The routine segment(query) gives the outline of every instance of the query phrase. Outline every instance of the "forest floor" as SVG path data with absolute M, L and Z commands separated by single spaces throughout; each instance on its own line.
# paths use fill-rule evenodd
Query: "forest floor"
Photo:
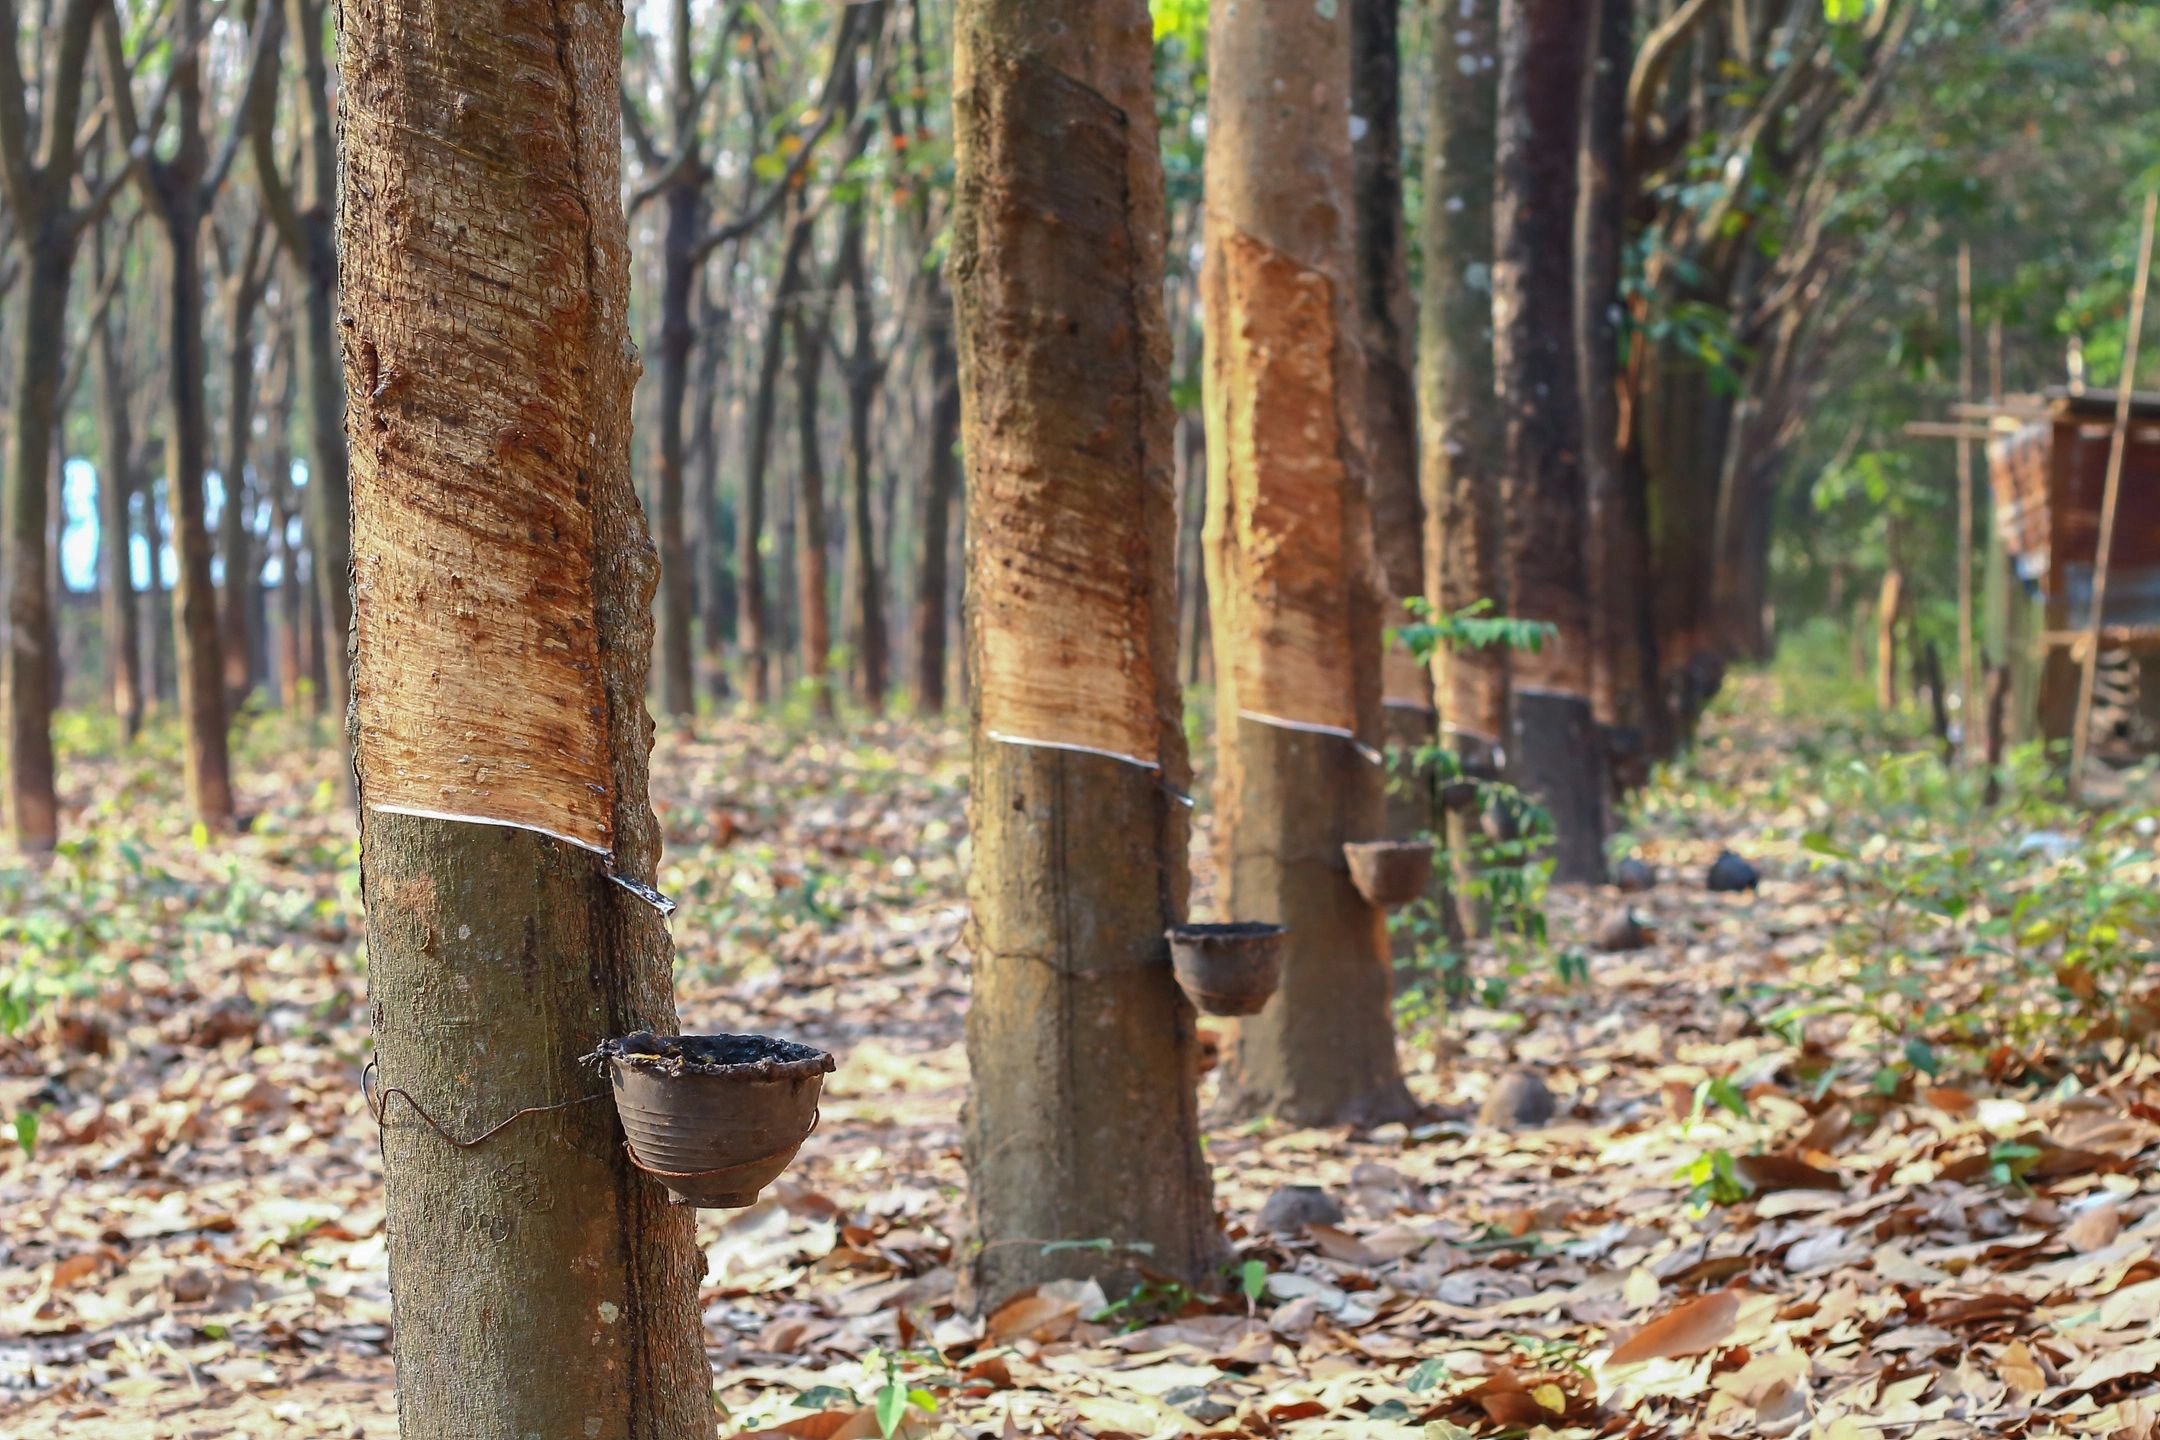
M 952 1309 L 955 1243 L 963 1234 L 963 739 L 889 724 L 835 738 L 714 721 L 657 753 L 685 1029 L 774 1030 L 835 1051 L 821 1130 L 756 1208 L 703 1215 L 706 1329 L 726 1435 L 876 1436 L 873 1398 L 890 1374 L 936 1403 L 905 1420 L 910 1433 L 955 1435 L 1449 1437 L 1472 1434 L 1805 1436 L 2152 1435 L 2160 1408 L 2160 1067 L 2135 1043 L 2141 998 L 2092 1005 L 2075 976 L 1990 970 L 1988 918 L 1936 899 L 1984 871 L 2024 939 L 2058 869 L 2106 842 L 2112 884 L 2153 891 L 2151 830 L 2067 830 L 2060 815 L 2006 814 L 1981 850 L 1917 838 L 1931 782 L 1816 745 L 1766 679 L 1745 679 L 1721 707 L 1689 767 L 1646 796 L 1628 843 L 1662 875 L 1653 891 L 1554 894 L 1550 946 L 1478 949 L 1479 1005 L 1406 1007 L 1401 1056 L 1431 1121 L 1355 1134 L 1256 1125 L 1208 1131 L 1218 1205 L 1240 1257 L 1216 1301 L 1161 1290 L 1118 1307 L 1080 1286 L 1028 1297 L 981 1322 Z M 74 843 L 40 876 L 0 869 L 1 940 L 58 995 L 0 1051 L 0 1118 L 40 1113 L 0 1147 L 0 1437 L 394 1436 L 378 1148 L 356 1081 L 367 1047 L 354 858 L 329 755 L 284 721 L 264 719 L 246 745 L 249 833 L 209 846 L 178 815 L 174 765 L 157 750 L 71 769 Z M 1549 1125 L 1487 1126 L 1477 1111 L 1498 1077 L 1535 1069 L 1560 1102 Z M 1343 1219 L 1273 1235 L 1259 1221 L 1267 1196 L 1288 1182 L 1326 1185 Z M 1649 948 L 1564 965 L 1629 901 L 1656 932 Z M 1709 894 L 1703 872 L 1726 845 L 1762 867 L 1759 894 Z M 2040 1010 L 2107 1013 L 2064 1040 Z

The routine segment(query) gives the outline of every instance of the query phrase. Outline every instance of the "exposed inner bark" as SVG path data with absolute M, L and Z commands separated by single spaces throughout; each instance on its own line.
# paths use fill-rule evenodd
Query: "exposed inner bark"
M 644 785 L 652 729 L 643 709 L 658 566 L 629 477 L 628 245 L 619 196 L 619 7 L 348 1 L 339 7 L 345 157 L 341 214 L 359 607 L 356 700 L 373 1020 L 381 1075 L 468 1135 L 521 1108 L 600 1092 L 578 1057 L 612 1034 L 675 1031 L 666 929 L 649 906 L 613 885 L 592 858 L 545 834 L 388 812 L 388 796 L 611 846 L 621 874 L 649 884 L 660 848 Z M 388 1112 L 383 1137 L 401 1432 L 411 1440 L 566 1434 L 597 1440 L 709 1440 L 714 1424 L 695 1301 L 700 1264 L 691 1217 L 630 1166 L 605 1103 L 525 1119 L 476 1149 L 455 1149 L 400 1108 Z
M 1204 308 L 1208 483 L 1205 547 L 1218 685 L 1218 834 L 1228 919 L 1286 924 L 1282 987 L 1261 1014 L 1240 1022 L 1224 1074 L 1223 1107 L 1231 1114 L 1271 1114 L 1302 1123 L 1371 1123 L 1415 1113 L 1396 1066 L 1384 918 L 1355 891 L 1340 850 L 1344 841 L 1378 838 L 1385 824 L 1384 772 L 1367 754 L 1382 736 L 1380 638 L 1385 581 L 1373 553 L 1361 355 L 1354 312 L 1347 14 L 1338 8 L 1244 0 L 1212 7 Z
M 1093 1274 L 1120 1290 L 1150 1273 L 1208 1286 L 1223 1256 L 1198 1134 L 1194 1013 L 1175 984 L 1163 931 L 1185 917 L 1187 812 L 1169 790 L 1189 784 L 1177 686 L 1167 333 L 1161 307 L 1163 187 L 1152 113 L 1150 20 L 1142 0 L 1096 0 L 1054 8 L 1013 0 L 960 0 L 955 30 L 958 185 L 952 268 L 968 473 L 968 658 L 975 681 L 970 895 L 974 985 L 967 1026 L 972 1089 L 965 1126 L 977 1250 L 966 1278 L 981 1306 L 1058 1275 Z M 992 738 L 1002 728 L 1160 765 Z M 1109 1241 L 1110 1249 L 1050 1246 L 1056 1241 Z

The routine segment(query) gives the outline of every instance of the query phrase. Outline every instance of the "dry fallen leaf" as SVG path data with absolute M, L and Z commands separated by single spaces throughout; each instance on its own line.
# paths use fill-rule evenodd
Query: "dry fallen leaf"
M 1605 1363 L 1609 1368 L 1663 1358 L 1680 1358 L 1701 1354 L 1722 1344 L 1732 1333 L 1740 1311 L 1740 1296 L 1729 1288 L 1697 1297 L 1650 1321 L 1612 1351 Z
M 2062 1232 L 2063 1241 L 2080 1254 L 2088 1254 L 2105 1249 L 2114 1242 L 2121 1229 L 2120 1212 L 2114 1203 L 2103 1203 L 2081 1209 Z

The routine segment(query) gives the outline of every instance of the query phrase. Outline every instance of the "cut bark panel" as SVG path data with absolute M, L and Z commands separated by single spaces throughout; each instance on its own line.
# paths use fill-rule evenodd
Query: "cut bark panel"
M 1209 1286 L 1225 1259 L 1198 1129 L 1198 1027 L 1173 974 L 1165 931 L 1186 918 L 1189 818 L 1174 792 L 1189 785 L 1176 666 L 1175 519 L 1168 330 L 1162 307 L 1163 187 L 1151 89 L 1152 28 L 1143 0 L 1081 0 L 1049 7 L 1020 0 L 961 0 L 954 10 L 955 201 L 951 268 L 966 467 L 967 685 L 972 724 L 970 939 L 975 971 L 966 1029 L 971 1091 L 963 1123 L 975 1248 L 962 1276 L 966 1303 L 987 1310 L 1047 1280 L 1086 1276 L 1121 1294 L 1151 1275 Z
M 1148 325 L 1103 298 L 1124 293 L 1134 258 L 1125 210 L 1097 199 L 1125 192 L 1128 142 L 1123 114 L 1096 92 L 1052 71 L 1037 70 L 1025 82 L 1039 88 L 1040 130 L 985 126 L 984 172 L 1006 177 L 1011 192 L 996 198 L 996 243 L 1011 251 L 981 270 L 989 284 L 1027 282 L 1029 293 L 995 301 L 1004 331 L 974 363 L 1008 366 L 995 393 L 997 412 L 969 416 L 969 601 L 980 617 L 974 677 L 983 731 L 994 740 L 1095 752 L 1157 767 L 1161 719 L 1151 658 L 1153 609 L 1148 507 L 1132 504 L 1133 443 L 1138 375 L 1106 377 L 1099 370 L 1104 337 L 1084 338 L 1083 328 L 1109 324 L 1111 344 L 1137 329 L 1163 344 L 1160 322 Z M 1174 507 L 1167 470 L 1144 477 Z M 1076 404 L 1074 398 L 1107 392 L 1106 405 Z M 1103 565 L 1106 549 L 1127 557 L 1123 565 Z M 1044 132 L 1061 137 L 1054 147 L 1038 143 Z
M 1378 805 L 1343 805 L 1341 795 L 1369 794 L 1370 763 L 1349 740 L 1239 719 L 1233 748 L 1238 773 L 1224 775 L 1223 867 L 1236 911 L 1242 918 L 1286 927 L 1281 987 L 1262 1013 L 1239 1023 L 1222 1082 L 1221 1106 L 1227 1117 L 1272 1116 L 1292 1123 L 1370 1125 L 1409 1118 L 1418 1112 L 1398 1069 L 1390 1004 L 1392 989 L 1385 915 L 1360 896 L 1342 854 L 1344 841 L 1370 837 L 1379 825 Z
M 470 96 L 455 123 L 503 162 L 531 172 L 529 208 L 485 211 L 428 188 L 428 176 L 378 161 L 390 148 L 375 135 L 347 141 L 347 188 L 374 201 L 343 227 L 347 269 L 379 278 L 390 292 L 346 324 L 358 664 L 355 671 L 358 760 L 375 810 L 519 826 L 607 854 L 613 847 L 612 790 L 593 570 L 592 414 L 614 398 L 591 394 L 582 354 L 591 321 L 587 266 L 607 260 L 585 242 L 586 224 L 533 224 L 533 214 L 583 203 L 547 181 L 574 172 L 573 137 L 490 115 L 484 96 Z M 345 105 L 345 132 L 387 129 L 400 120 L 369 105 Z M 469 320 L 483 306 L 491 329 L 477 335 Z
M 1218 269 L 1207 292 L 1209 334 L 1238 337 L 1206 368 L 1209 393 L 1211 492 L 1228 502 L 1210 504 L 1206 549 L 1225 574 L 1210 577 L 1209 595 L 1217 609 L 1218 665 L 1237 711 L 1248 717 L 1342 735 L 1356 733 L 1357 715 L 1349 569 L 1352 558 L 1343 490 L 1352 482 L 1344 465 L 1337 378 L 1338 297 L 1327 277 L 1234 230 L 1222 233 L 1209 261 Z

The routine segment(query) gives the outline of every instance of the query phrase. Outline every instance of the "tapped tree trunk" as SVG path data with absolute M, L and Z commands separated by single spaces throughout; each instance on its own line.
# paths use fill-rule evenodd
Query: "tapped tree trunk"
M 1420 319 L 1421 437 L 1420 473 L 1426 520 L 1426 593 L 1439 614 L 1450 615 L 1483 601 L 1505 609 L 1499 562 L 1501 440 L 1493 399 L 1492 306 L 1492 210 L 1497 51 L 1496 6 L 1487 2 L 1463 11 L 1433 9 L 1433 72 L 1448 79 L 1429 87 L 1423 229 L 1424 277 Z M 1506 723 L 1508 654 L 1498 646 L 1435 655 L 1434 680 L 1443 738 L 1467 774 L 1485 781 L 1497 777 Z M 1474 806 L 1449 807 L 1443 824 L 1455 877 L 1455 915 L 1465 931 L 1483 930 L 1471 854 L 1482 833 Z
M 1555 830 L 1555 878 L 1561 882 L 1602 883 L 1607 806 L 1603 758 L 1591 711 L 1591 599 L 1585 568 L 1587 497 L 1581 460 L 1582 420 L 1577 391 L 1572 257 L 1583 70 L 1587 54 L 1587 28 L 1578 0 L 1502 0 L 1495 205 L 1495 372 L 1505 440 L 1507 517 L 1505 551 L 1511 610 L 1517 617 L 1553 627 L 1541 649 L 1513 656 L 1508 760 L 1517 784 L 1549 810 Z
M 968 1279 L 983 1307 L 1053 1277 L 1093 1274 L 1117 1292 L 1152 1274 L 1202 1286 L 1224 1258 L 1198 1131 L 1194 1013 L 1172 979 L 1163 931 L 1185 916 L 1187 817 L 1174 792 L 1189 784 L 1176 678 L 1168 350 L 1162 303 L 1164 190 L 1153 117 L 1150 20 L 1143 0 L 960 0 L 955 21 L 956 202 L 952 262 L 968 470 L 968 648 L 973 674 L 971 941 L 976 966 L 967 1028 L 972 1089 L 964 1129 L 978 1249 Z
M 1229 918 L 1286 925 L 1282 985 L 1263 1013 L 1240 1022 L 1222 1085 L 1225 1110 L 1314 1124 L 1379 1123 L 1415 1113 L 1395 1058 L 1386 920 L 1351 884 L 1341 846 L 1379 837 L 1385 826 L 1384 772 L 1370 748 L 1380 740 L 1380 581 L 1373 553 L 1352 233 L 1348 14 L 1301 0 L 1218 0 L 1211 6 L 1204 310 L 1209 483 L 1206 546 L 1218 693 L 1218 833 Z
M 929 375 L 932 393 L 913 624 L 914 708 L 917 714 L 935 716 L 945 711 L 946 699 L 950 514 L 959 476 L 961 396 L 953 343 L 951 298 L 941 279 L 931 276 L 925 304 Z
M 668 937 L 660 914 L 609 876 L 651 884 L 661 848 L 645 790 L 651 724 L 644 711 L 657 565 L 630 477 L 630 408 L 636 364 L 627 331 L 628 243 L 619 190 L 621 9 L 347 0 L 339 7 L 346 353 L 357 589 L 354 715 L 374 1030 L 382 1084 L 403 1088 L 455 1133 L 471 1137 L 520 1109 L 605 1093 L 579 1058 L 610 1034 L 674 1030 Z M 696 1302 L 701 1263 L 690 1215 L 632 1167 L 606 1102 L 524 1117 L 476 1149 L 453 1148 L 400 1102 L 386 1109 L 382 1133 L 401 1432 L 409 1440 L 564 1434 L 592 1440 L 710 1440 L 715 1425 Z

